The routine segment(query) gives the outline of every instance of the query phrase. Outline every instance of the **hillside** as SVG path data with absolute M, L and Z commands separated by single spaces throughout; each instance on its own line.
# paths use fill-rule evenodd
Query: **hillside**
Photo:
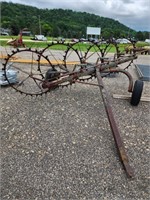
M 134 36 L 137 32 L 133 30 L 117 21 L 112 19 L 99 16 L 94 14 L 90 14 L 85 12 L 76 12 L 71 10 L 55 9 L 39 9 L 35 7 L 20 4 L 16 4 L 12 3 L 2 2 L 1 5 L 1 28 L 9 28 L 14 35 L 18 34 L 19 30 L 26 27 L 34 34 L 39 34 L 39 22 L 40 20 L 42 34 L 49 36 L 59 37 L 59 36 L 71 38 L 75 37 L 78 38 L 86 36 L 86 26 L 97 27 L 101 27 L 102 31 L 102 35 L 104 38 L 115 37 L 125 37 Z

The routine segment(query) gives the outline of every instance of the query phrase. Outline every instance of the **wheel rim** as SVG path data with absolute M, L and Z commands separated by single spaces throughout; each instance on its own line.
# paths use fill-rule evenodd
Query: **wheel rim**
M 39 63 L 39 58 L 41 55 L 41 53 L 36 50 L 26 49 L 24 49 L 20 50 L 18 49 L 14 51 L 9 55 L 8 56 L 5 63 L 4 64 L 4 74 L 6 79 L 11 87 L 22 94 L 29 95 L 41 95 L 47 92 L 48 92 L 49 89 L 48 88 L 44 89 L 42 87 L 43 77 L 42 79 L 43 75 L 38 69 Z M 12 85 L 8 74 L 9 70 L 14 70 L 17 74 L 17 83 L 13 84 Z M 49 63 L 48 59 L 42 56 L 48 66 L 49 64 Z M 16 60 L 13 60 L 13 57 L 16 57 Z

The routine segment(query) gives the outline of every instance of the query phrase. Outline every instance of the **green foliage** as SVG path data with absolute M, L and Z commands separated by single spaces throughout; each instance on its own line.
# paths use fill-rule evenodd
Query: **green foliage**
M 102 32 L 102 36 L 105 40 L 111 37 L 119 38 L 120 37 L 136 37 L 136 35 L 143 39 L 147 36 L 145 32 L 142 37 L 142 35 L 135 33 L 137 32 L 115 20 L 108 18 L 101 17 L 94 14 L 90 14 L 85 12 L 78 12 L 70 10 L 56 9 L 39 9 L 35 7 L 20 4 L 16 4 L 9 2 L 1 2 L 1 27 L 10 29 L 12 35 L 17 35 L 22 28 L 27 28 L 31 31 L 33 35 L 40 34 L 40 26 L 41 28 L 41 32 L 46 36 L 56 37 L 75 38 L 79 38 L 86 37 L 86 30 L 87 26 L 96 27 L 101 27 Z

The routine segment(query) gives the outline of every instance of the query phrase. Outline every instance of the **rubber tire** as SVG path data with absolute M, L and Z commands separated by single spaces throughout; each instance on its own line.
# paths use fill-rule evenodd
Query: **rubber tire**
M 136 80 L 134 86 L 131 98 L 130 103 L 131 105 L 136 106 L 139 104 L 141 97 L 143 89 L 144 82 L 140 80 Z

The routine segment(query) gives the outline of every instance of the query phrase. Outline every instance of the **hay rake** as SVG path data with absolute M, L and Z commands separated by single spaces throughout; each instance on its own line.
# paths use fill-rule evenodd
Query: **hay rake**
M 135 106 L 139 103 L 141 96 L 143 88 L 143 82 L 138 80 L 137 80 L 133 87 L 133 79 L 130 73 L 126 69 L 134 62 L 132 61 L 138 57 L 135 53 L 131 54 L 126 54 L 121 50 L 119 48 L 116 43 L 112 41 L 108 41 L 107 44 L 95 43 L 88 42 L 86 43 L 81 42 L 73 43 L 55 43 L 53 42 L 45 48 L 41 50 L 30 48 L 17 49 L 13 50 L 11 54 L 8 54 L 3 65 L 4 74 L 6 79 L 11 87 L 22 94 L 34 96 L 42 95 L 50 91 L 60 87 L 65 87 L 76 83 L 80 83 L 98 86 L 100 90 L 105 108 L 113 135 L 119 154 L 121 160 L 126 171 L 128 176 L 131 177 L 133 176 L 133 171 L 129 164 L 128 158 L 126 154 L 124 146 L 120 136 L 119 132 L 112 110 L 107 92 L 103 83 L 102 78 L 110 75 L 116 73 L 122 73 L 127 76 L 129 81 L 128 92 L 132 92 L 131 104 Z M 14 84 L 9 83 L 9 80 L 7 76 L 7 72 L 10 67 L 10 62 L 12 69 L 17 71 L 18 82 Z M 97 83 L 86 82 L 84 81 L 88 80 L 93 78 L 97 78 Z M 13 57 L 17 57 L 19 59 L 14 60 Z M 126 63 L 125 67 L 121 65 Z

